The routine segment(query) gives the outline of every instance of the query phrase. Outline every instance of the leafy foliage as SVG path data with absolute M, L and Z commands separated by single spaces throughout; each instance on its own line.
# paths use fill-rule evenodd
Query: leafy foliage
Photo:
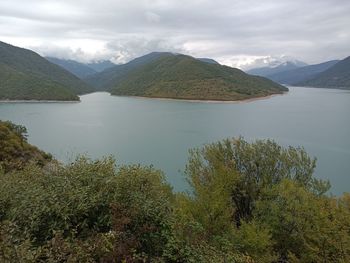
M 0 168 L 3 168 L 6 173 L 13 170 L 23 169 L 29 163 L 33 163 L 42 166 L 48 162 L 51 158 L 51 155 L 45 153 L 34 146 L 30 145 L 27 141 L 27 131 L 25 127 L 20 125 L 16 125 L 10 122 L 6 122 L 0 121 Z
M 348 199 L 347 194 L 340 200 L 324 195 L 329 188 L 329 182 L 315 179 L 312 174 L 315 167 L 315 160 L 311 159 L 302 148 L 284 148 L 269 140 L 265 141 L 261 140 L 251 143 L 246 142 L 243 138 L 238 138 L 208 145 L 202 149 L 193 150 L 186 171 L 193 190 L 192 195 L 181 198 L 180 214 L 185 222 L 190 222 L 202 231 L 200 237 L 206 239 L 217 247 L 221 247 L 223 238 L 232 249 L 249 255 L 258 262 L 345 262 L 349 261 L 350 237 Z
M 236 263 L 275 262 L 348 262 L 350 258 L 350 196 L 346 194 L 340 198 L 330 197 L 325 194 L 330 183 L 313 178 L 315 160 L 309 157 L 302 148 L 284 148 L 271 141 L 260 140 L 250 143 L 241 138 L 222 141 L 192 150 L 186 170 L 187 177 L 191 186 L 191 193 L 173 193 L 162 172 L 151 167 L 143 167 L 139 165 L 117 165 L 113 157 L 94 161 L 82 156 L 72 163 L 65 165 L 53 162 L 43 167 L 36 165 L 27 165 L 23 169 L 6 172 L 0 169 L 0 262 L 209 262 L 232 262 Z M 26 129 L 6 122 L 5 127 L 25 142 Z

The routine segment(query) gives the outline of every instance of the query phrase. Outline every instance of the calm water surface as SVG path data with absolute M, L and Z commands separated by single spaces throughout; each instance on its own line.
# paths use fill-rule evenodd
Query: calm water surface
M 26 126 L 29 132 L 29 141 L 63 161 L 70 161 L 78 154 L 86 154 L 94 159 L 113 154 L 120 163 L 131 163 L 152 164 L 166 173 L 168 180 L 177 191 L 186 189 L 183 172 L 190 148 L 230 137 L 242 135 L 249 140 L 260 138 L 271 138 L 283 145 L 304 146 L 309 154 L 318 158 L 316 174 L 319 178 L 328 178 L 332 184 L 332 193 L 339 194 L 350 189 L 350 91 L 292 87 L 288 94 L 247 103 L 204 103 L 121 97 L 111 96 L 107 93 L 95 93 L 82 96 L 80 103 L 0 103 L 0 119 L 9 120 Z

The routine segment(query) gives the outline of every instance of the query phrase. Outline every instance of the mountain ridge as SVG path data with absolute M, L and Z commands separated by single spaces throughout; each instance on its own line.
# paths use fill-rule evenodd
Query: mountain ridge
M 321 63 L 297 68 L 277 73 L 267 76 L 268 78 L 281 84 L 294 85 L 302 81 L 305 81 L 311 79 L 320 73 L 335 65 L 340 60 L 331 60 L 333 61 L 328 61 Z
M 246 71 L 246 73 L 253 75 L 264 76 L 262 77 L 267 77 L 271 75 L 286 71 L 295 69 L 307 65 L 306 63 L 298 61 L 297 62 L 293 61 L 287 61 L 281 63 L 276 66 L 270 67 L 264 67 L 254 68 Z
M 22 99 L 27 100 L 79 100 L 78 95 L 87 93 L 93 90 L 84 82 L 66 70 L 48 61 L 33 51 L 10 45 L 0 41 L 0 64 L 1 68 L 0 75 L 0 99 L 5 100 L 18 100 Z
M 324 71 L 318 74 L 313 78 L 309 80 L 296 83 L 299 85 L 322 88 L 334 88 L 345 89 L 350 90 L 350 56 L 342 60 L 341 60 L 331 67 Z

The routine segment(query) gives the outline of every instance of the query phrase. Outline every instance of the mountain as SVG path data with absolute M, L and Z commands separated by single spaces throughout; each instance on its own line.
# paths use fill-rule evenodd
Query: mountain
M 146 55 L 136 58 L 125 64 L 115 65 L 99 73 L 85 77 L 84 80 L 92 86 L 97 90 L 108 91 L 119 82 L 131 71 L 139 67 L 155 60 L 163 56 L 169 55 L 173 55 L 173 53 L 167 52 L 153 52 Z M 208 58 L 198 58 L 198 60 L 208 63 L 213 64 L 219 64 L 218 62 L 212 59 Z
M 318 74 L 328 69 L 336 64 L 340 60 L 333 60 L 331 61 L 330 61 L 318 64 L 306 66 L 294 69 L 281 72 L 273 74 L 268 76 L 268 78 L 274 81 L 282 84 L 293 85 L 300 82 L 312 79 L 314 77 Z
M 46 59 L 53 63 L 62 67 L 68 71 L 75 75 L 81 79 L 87 78 L 87 77 L 112 67 L 116 65 L 115 64 L 109 61 L 103 61 L 88 63 L 84 64 L 73 60 L 68 60 L 51 57 L 46 57 Z
M 120 65 L 116 65 L 101 72 L 100 72 L 83 79 L 97 90 L 109 91 L 113 87 L 121 81 L 127 74 L 133 70 L 154 60 L 164 55 L 172 54 L 173 53 L 161 52 L 154 52 L 135 59 L 125 64 Z
M 199 60 L 203 62 L 214 64 L 219 64 L 216 60 L 208 58 L 196 58 Z
M 48 61 L 36 53 L 32 51 L 7 44 L 0 41 L 0 99 L 13 100 L 79 100 L 78 94 L 88 93 L 93 90 L 87 84 L 69 72 L 54 64 Z
M 350 89 L 350 56 L 340 61 L 333 66 L 326 70 L 318 74 L 313 78 L 309 80 L 299 82 L 298 85 L 308 86 L 312 87 L 329 88 L 333 88 Z
M 248 74 L 261 76 L 266 77 L 282 72 L 295 69 L 297 68 L 306 66 L 307 64 L 303 62 L 295 60 L 296 61 L 287 61 L 272 67 L 266 67 L 254 68 L 247 71 L 246 71 Z
M 133 69 L 113 83 L 111 83 L 111 95 L 143 96 L 147 97 L 168 98 L 184 99 L 205 100 L 239 100 L 264 96 L 272 94 L 278 94 L 282 93 L 288 89 L 267 79 L 261 77 L 249 75 L 240 70 L 225 66 L 207 63 L 189 56 L 179 54 L 163 53 L 155 58 L 151 52 L 152 60 Z
M 97 73 L 97 71 L 85 64 L 72 60 L 68 60 L 51 57 L 46 57 L 46 59 L 52 63 L 53 63 L 60 66 L 78 77 L 81 78 L 81 79 L 93 74 Z
M 240 63 L 240 67 L 243 67 L 243 69 L 246 73 L 249 70 L 253 69 L 262 68 L 274 68 L 282 64 L 289 62 L 289 63 L 297 65 L 298 67 L 305 66 L 307 64 L 290 56 L 283 55 L 275 56 L 277 55 L 270 56 L 272 55 L 269 56 L 258 57 L 254 59 L 252 58 L 251 58 Z
M 101 72 L 116 65 L 116 64 L 113 63 L 107 60 L 103 60 L 105 61 L 101 61 L 89 63 L 86 64 L 88 67 L 92 69 L 96 72 Z

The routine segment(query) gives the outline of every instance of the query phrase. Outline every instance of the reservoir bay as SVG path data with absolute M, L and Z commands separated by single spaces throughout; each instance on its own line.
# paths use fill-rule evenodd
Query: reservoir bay
M 100 92 L 81 96 L 81 103 L 7 103 L 0 103 L 0 120 L 7 120 L 26 126 L 28 130 L 29 142 L 50 153 L 56 158 L 65 162 L 72 161 L 79 154 L 85 154 L 94 159 L 113 154 L 119 164 L 130 163 L 139 163 L 145 165 L 151 165 L 164 171 L 168 180 L 177 191 L 187 190 L 187 185 L 183 174 L 188 156 L 188 149 L 230 137 L 242 136 L 249 141 L 257 139 L 272 139 L 284 146 L 303 146 L 310 155 L 317 157 L 316 177 L 324 179 L 329 179 L 332 185 L 331 193 L 338 195 L 349 189 L 350 180 L 350 92 L 345 90 L 290 87 L 290 92 L 269 98 L 249 102 L 227 103 L 195 102 L 112 96 L 108 93 Z

